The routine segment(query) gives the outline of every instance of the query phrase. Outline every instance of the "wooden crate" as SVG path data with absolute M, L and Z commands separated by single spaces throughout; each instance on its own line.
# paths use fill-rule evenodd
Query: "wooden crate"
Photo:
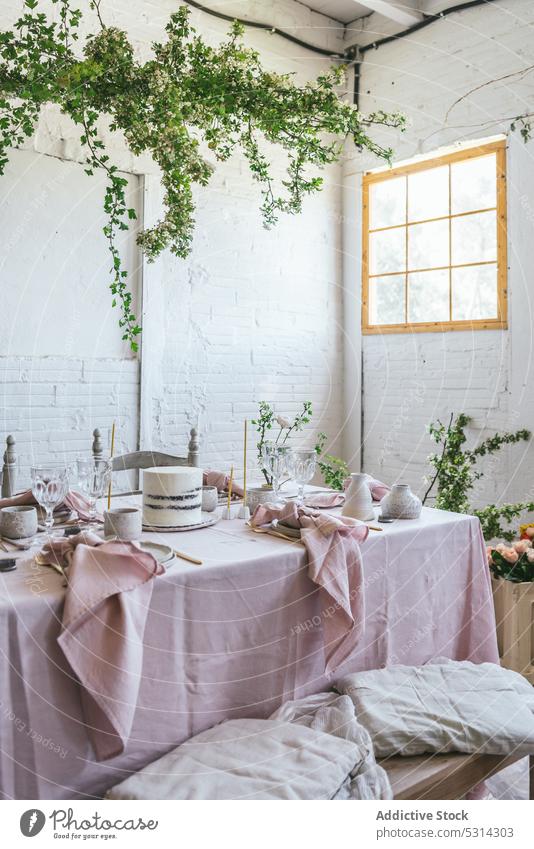
M 492 578 L 493 593 L 497 626 L 497 636 L 500 659 L 503 666 L 521 673 L 530 683 L 534 684 L 534 582 L 515 583 L 505 580 Z

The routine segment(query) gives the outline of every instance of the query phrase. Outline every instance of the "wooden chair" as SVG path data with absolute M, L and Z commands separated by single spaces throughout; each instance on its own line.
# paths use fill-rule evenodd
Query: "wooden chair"
M 153 467 L 174 466 L 199 466 L 200 445 L 196 428 L 191 428 L 187 457 L 181 457 L 157 451 L 137 451 L 117 456 L 112 459 L 112 472 L 136 471 Z M 92 452 L 96 460 L 104 458 L 104 453 L 100 430 L 96 428 L 93 432 Z
M 15 450 L 15 440 L 13 436 L 9 435 L 6 440 L 6 449 L 3 456 L 3 462 L 1 484 L 1 494 L 2 498 L 8 498 L 13 496 L 17 490 L 17 460 Z
M 461 799 L 478 784 L 505 768 L 522 759 L 525 755 L 489 755 L 452 753 L 440 755 L 431 754 L 413 757 L 390 757 L 377 761 L 387 772 L 392 787 L 394 799 L 405 800 L 444 800 Z M 529 757 L 529 799 L 534 800 L 534 756 Z

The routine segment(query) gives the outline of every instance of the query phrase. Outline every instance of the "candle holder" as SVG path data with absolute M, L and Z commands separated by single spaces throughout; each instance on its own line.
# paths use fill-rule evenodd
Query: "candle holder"
M 243 501 L 243 503 L 239 509 L 238 514 L 238 518 L 246 521 L 250 519 L 251 517 L 251 513 L 249 507 Z
M 231 507 L 227 507 L 222 510 L 221 518 L 224 520 L 230 520 L 234 518 L 232 514 L 232 508 Z

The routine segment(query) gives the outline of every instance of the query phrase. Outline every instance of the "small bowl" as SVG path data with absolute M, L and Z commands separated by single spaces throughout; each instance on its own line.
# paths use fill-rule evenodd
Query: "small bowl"
M 1 535 L 9 539 L 25 539 L 34 536 L 38 531 L 37 513 L 36 508 L 32 506 L 11 506 L 0 509 L 0 531 Z

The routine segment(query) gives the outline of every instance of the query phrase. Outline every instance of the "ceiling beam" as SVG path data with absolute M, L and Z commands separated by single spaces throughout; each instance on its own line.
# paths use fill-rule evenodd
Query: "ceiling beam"
M 411 7 L 406 3 L 402 5 L 397 5 L 387 0 L 357 0 L 360 4 L 365 6 L 371 10 L 401 25 L 408 27 L 420 22 L 424 16 L 419 12 Z

